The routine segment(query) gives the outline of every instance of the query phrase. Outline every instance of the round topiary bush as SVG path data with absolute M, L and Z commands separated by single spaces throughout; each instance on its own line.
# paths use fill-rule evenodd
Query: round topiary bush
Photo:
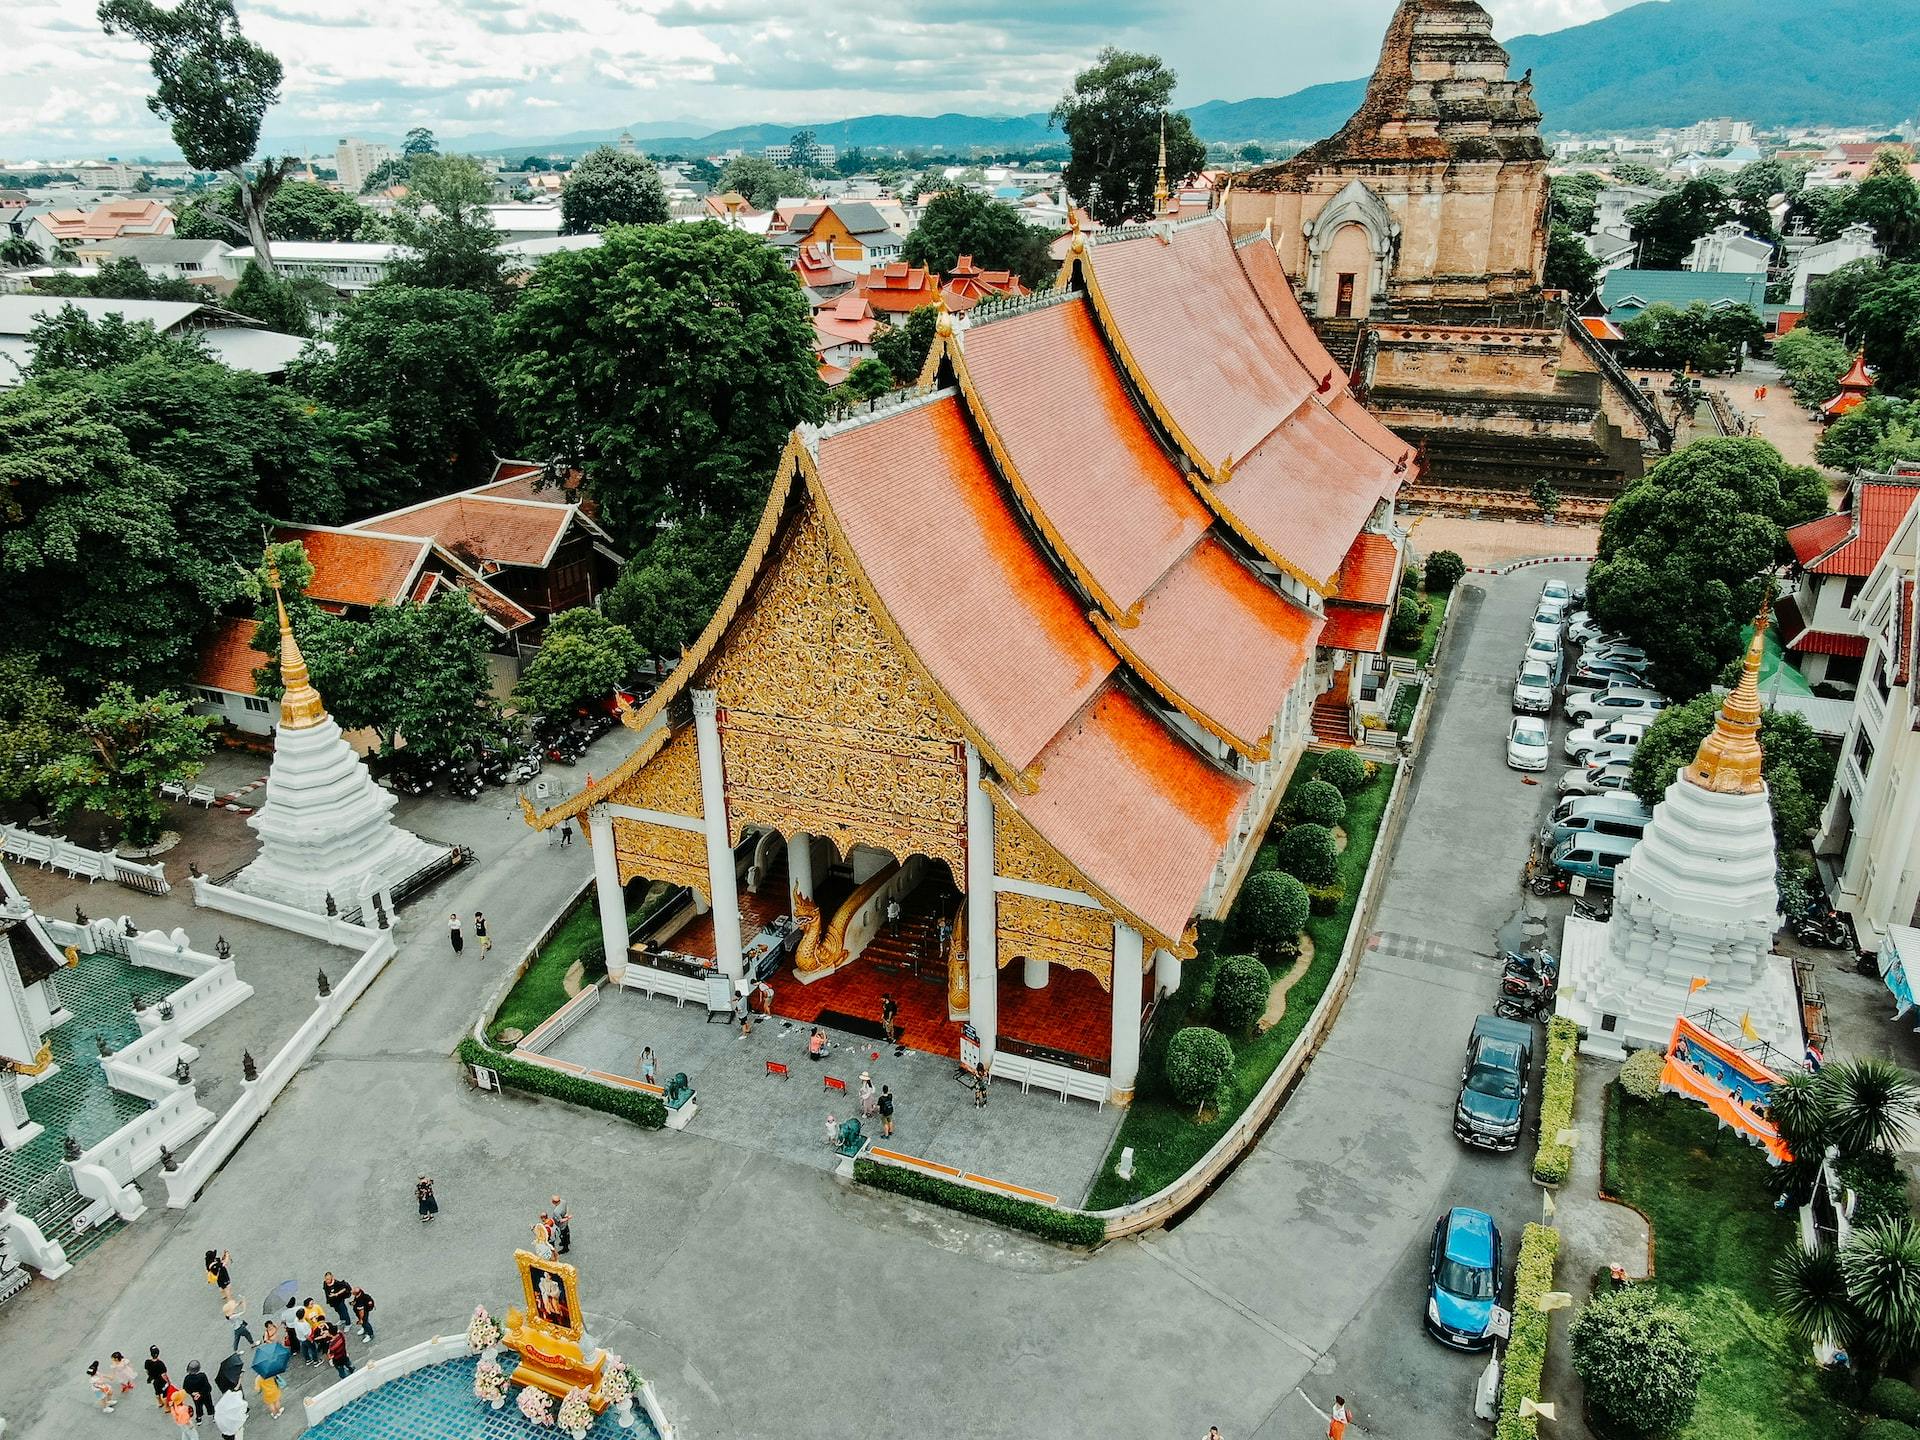
M 1309 897 L 1306 887 L 1293 875 L 1275 869 L 1252 875 L 1243 887 L 1233 913 L 1236 933 L 1266 960 L 1278 959 L 1283 952 L 1297 947 L 1298 937 L 1309 915 Z
M 1314 770 L 1314 778 L 1331 784 L 1345 796 L 1351 797 L 1367 783 L 1366 763 L 1354 752 L 1346 749 L 1334 749 L 1321 755 Z
M 1920 1440 L 1920 1432 L 1911 1425 L 1891 1418 L 1876 1418 L 1869 1421 L 1860 1428 L 1856 1435 L 1856 1440 Z
M 1467 572 L 1463 558 L 1458 553 L 1448 550 L 1437 550 L 1427 557 L 1424 568 L 1425 587 L 1430 594 L 1439 594 L 1449 592 Z
M 1572 1367 L 1584 1384 L 1588 1406 L 1607 1429 L 1623 1435 L 1665 1436 L 1684 1426 L 1692 1417 L 1702 1365 L 1686 1315 L 1662 1301 L 1650 1287 L 1636 1286 L 1597 1295 L 1576 1317 L 1570 1329 Z
M 1296 877 L 1309 886 L 1323 886 L 1331 883 L 1338 877 L 1338 855 L 1331 831 L 1324 826 L 1316 824 L 1297 824 L 1290 827 L 1279 839 L 1279 865 L 1281 870 Z
M 1403 647 L 1412 645 L 1420 639 L 1422 620 L 1419 603 L 1413 596 L 1403 591 L 1400 597 L 1389 626 L 1388 635 L 1390 642 Z
M 1664 1067 L 1664 1057 L 1656 1050 L 1648 1048 L 1635 1051 L 1628 1058 L 1621 1069 L 1620 1082 L 1623 1091 L 1632 1098 L 1649 1102 L 1659 1094 L 1660 1077 Z
M 1245 1034 L 1264 1014 L 1272 986 L 1272 979 L 1265 964 L 1253 955 L 1233 955 L 1223 959 L 1215 977 L 1213 989 L 1213 1015 L 1224 1031 Z
M 1305 783 L 1288 801 L 1289 818 L 1297 822 L 1313 823 L 1331 828 L 1339 824 L 1346 812 L 1346 801 L 1341 791 L 1329 782 L 1316 778 Z
M 1875 1415 L 1910 1426 L 1920 1422 L 1920 1392 L 1907 1382 L 1889 1377 L 1876 1381 L 1867 1394 L 1867 1409 Z
M 1327 885 L 1307 887 L 1312 916 L 1324 918 L 1332 915 L 1339 909 L 1345 898 L 1345 884 L 1337 880 Z
M 1227 1084 L 1233 1068 L 1233 1051 L 1226 1037 L 1216 1030 L 1203 1026 L 1189 1026 L 1178 1031 L 1169 1043 L 1164 1063 L 1164 1071 L 1169 1090 L 1178 1102 L 1194 1107 L 1196 1114 L 1206 1105 L 1219 1097 Z

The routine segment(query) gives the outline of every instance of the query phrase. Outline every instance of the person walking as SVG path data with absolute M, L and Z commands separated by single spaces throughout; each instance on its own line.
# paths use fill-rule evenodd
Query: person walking
M 943 914 L 937 925 L 937 936 L 938 956 L 944 958 L 947 953 L 950 944 L 952 933 L 952 926 L 950 920 Z
M 180 1388 L 169 1383 L 162 1399 L 162 1407 L 171 1417 L 176 1426 L 182 1430 L 192 1429 L 196 1424 L 195 1406 L 191 1398 Z
M 1350 1422 L 1350 1417 L 1346 1401 L 1344 1396 L 1336 1394 L 1333 1407 L 1329 1417 L 1328 1440 L 1343 1440 Z
M 210 1249 L 205 1252 L 205 1266 L 208 1283 L 216 1287 L 224 1300 L 231 1297 L 230 1252 L 218 1251 Z
M 889 898 L 886 907 L 886 922 L 890 934 L 897 935 L 901 916 L 901 909 L 897 896 Z
M 323 1295 L 327 1304 L 331 1306 L 342 1327 L 352 1324 L 349 1303 L 353 1288 L 349 1283 L 337 1278 L 330 1270 L 323 1275 Z
M 194 1407 L 194 1423 L 198 1423 L 202 1418 L 211 1417 L 214 1409 L 214 1397 L 210 1379 L 202 1370 L 200 1362 L 196 1360 L 189 1362 L 182 1384 L 182 1389 L 192 1399 Z
M 437 1216 L 439 1209 L 433 1182 L 428 1175 L 421 1174 L 416 1184 L 416 1197 L 420 1218 L 423 1223 L 430 1222 Z
M 474 933 L 483 955 L 491 950 L 491 939 L 483 912 L 475 911 L 473 922 Z
M 650 1085 L 655 1083 L 655 1078 L 657 1063 L 654 1053 L 650 1047 L 644 1047 L 640 1059 L 641 1078 L 643 1082 Z
M 353 1313 L 360 1326 L 362 1338 L 365 1342 L 373 1342 L 376 1338 L 370 1317 L 375 1305 L 374 1298 L 363 1289 L 356 1286 L 351 1290 L 351 1303 Z
M 157 1405 L 163 1410 L 167 1408 L 166 1392 L 171 1388 L 167 1365 L 161 1357 L 159 1347 L 150 1345 L 149 1356 L 143 1366 L 147 1380 L 154 1392 Z
M 860 1076 L 858 1093 L 862 1118 L 871 1120 L 877 1112 L 877 1096 L 871 1080 L 870 1073 L 863 1071 Z
M 263 1404 L 267 1406 L 269 1414 L 280 1419 L 284 1413 L 281 1404 L 281 1388 L 278 1378 L 255 1375 L 255 1387 Z
M 836 1117 L 830 1112 L 826 1118 L 824 1130 L 825 1143 L 831 1148 L 836 1148 L 838 1144 L 838 1123 Z
M 893 1133 L 895 1102 L 888 1086 L 882 1084 L 877 1100 L 877 1108 L 881 1119 L 883 1137 L 891 1137 Z
M 105 1412 L 112 1412 L 116 1406 L 114 1382 L 109 1375 L 102 1374 L 100 1362 L 96 1360 L 89 1363 L 86 1372 L 90 1389 L 96 1397 L 99 1409 Z
M 572 827 L 570 818 L 563 821 L 559 832 L 561 848 L 571 847 L 572 839 Z
M 569 1253 L 571 1245 L 571 1217 L 559 1195 L 553 1195 L 547 1212 L 548 1226 L 558 1255 L 563 1256 Z
M 354 1367 L 348 1355 L 347 1338 L 344 1331 L 336 1329 L 330 1332 L 327 1343 L 326 1357 L 333 1365 L 339 1378 L 343 1379 L 354 1373 Z
M 114 1351 L 111 1355 L 107 1373 L 114 1383 L 118 1394 L 123 1395 L 129 1392 L 136 1386 L 136 1377 L 131 1365 L 122 1352 Z
M 457 913 L 451 913 L 449 917 L 449 937 L 452 950 L 455 955 L 462 954 L 464 947 L 464 937 L 460 918 Z
M 245 1314 L 246 1304 L 244 1297 L 236 1295 L 227 1300 L 223 1308 L 223 1314 L 231 1326 L 231 1349 L 238 1350 L 243 1341 L 250 1346 L 255 1341 Z
M 882 995 L 881 1008 L 881 1023 L 887 1044 L 896 1044 L 898 1004 L 889 992 Z
M 987 1104 L 987 1097 L 988 1079 L 984 1062 L 976 1071 L 974 1075 L 974 1095 L 976 1108 L 985 1108 Z
M 223 1440 L 241 1440 L 249 1408 L 242 1392 L 236 1388 L 223 1394 L 215 1407 L 214 1420 L 216 1430 Z

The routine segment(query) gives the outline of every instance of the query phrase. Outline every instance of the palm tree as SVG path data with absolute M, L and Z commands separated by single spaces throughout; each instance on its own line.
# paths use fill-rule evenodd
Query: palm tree
M 1830 1244 L 1809 1249 L 1796 1245 L 1775 1264 L 1773 1275 L 1775 1295 L 1784 1318 L 1796 1333 L 1813 1345 L 1828 1342 L 1847 1348 L 1853 1343 L 1859 1318 L 1849 1295 L 1840 1255 Z
M 1826 1128 L 1827 1097 L 1816 1075 L 1803 1071 L 1786 1074 L 1771 1087 L 1768 1098 L 1773 1120 L 1790 1151 L 1799 1159 L 1803 1154 L 1816 1159 L 1823 1151 L 1827 1142 Z
M 1841 1250 L 1839 1260 L 1849 1304 L 1856 1314 L 1860 1342 L 1887 1365 L 1909 1362 L 1920 1352 L 1920 1230 L 1911 1219 L 1896 1219 L 1856 1231 Z
M 1819 1087 L 1825 1102 L 1825 1129 L 1828 1140 L 1838 1147 L 1843 1157 L 1852 1157 L 1876 1150 L 1892 1151 L 1903 1148 L 1920 1107 L 1920 1082 L 1893 1062 L 1875 1057 L 1837 1063 L 1820 1072 Z M 1777 1115 L 1778 1089 L 1774 1093 Z

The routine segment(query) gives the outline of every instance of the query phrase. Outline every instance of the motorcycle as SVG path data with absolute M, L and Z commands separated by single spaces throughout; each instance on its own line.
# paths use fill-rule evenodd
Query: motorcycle
M 1578 918 L 1604 923 L 1610 920 L 1613 906 L 1611 900 L 1604 897 L 1594 903 L 1583 899 L 1575 899 L 1574 913 Z
M 1496 1005 L 1496 1014 L 1503 1018 L 1526 1021 L 1546 1018 L 1552 1014 L 1554 999 L 1552 994 L 1543 990 L 1535 990 L 1522 995 L 1502 994 Z
M 1547 896 L 1566 893 L 1569 883 L 1568 877 L 1550 869 L 1540 869 L 1528 875 L 1526 883 L 1529 892 L 1538 896 Z
M 1529 980 L 1550 979 L 1557 984 L 1558 958 L 1550 952 L 1540 950 L 1529 954 L 1515 951 L 1504 952 L 1503 977 L 1516 977 Z

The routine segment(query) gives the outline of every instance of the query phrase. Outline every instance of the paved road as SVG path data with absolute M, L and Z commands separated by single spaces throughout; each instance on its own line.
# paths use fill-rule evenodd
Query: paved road
M 1421 1330 L 1423 1251 L 1434 1216 L 1450 1202 L 1482 1204 L 1514 1231 L 1535 1209 L 1522 1158 L 1466 1154 L 1448 1129 L 1460 1045 L 1493 990 L 1492 937 L 1518 910 L 1517 872 L 1545 790 L 1521 785 L 1502 763 L 1507 687 L 1540 570 L 1463 587 L 1448 668 L 1374 947 L 1327 1048 L 1260 1145 L 1202 1210 L 1174 1231 L 1075 1257 L 942 1212 L 859 1193 L 773 1155 L 693 1135 L 647 1134 L 584 1113 L 468 1091 L 443 1058 L 492 980 L 469 955 L 453 962 L 436 916 L 483 907 L 495 923 L 497 959 L 522 947 L 588 866 L 496 812 L 451 808 L 426 827 L 477 845 L 483 864 L 406 919 L 401 955 L 190 1211 L 155 1215 L 115 1237 L 68 1280 L 34 1290 L 0 1314 L 0 1410 L 24 1436 L 93 1436 L 156 1420 L 88 1412 L 85 1360 L 158 1341 L 176 1366 L 222 1353 L 225 1335 L 198 1260 L 206 1246 L 230 1247 L 244 1293 L 332 1268 L 377 1296 L 381 1352 L 462 1325 L 476 1300 L 498 1309 L 514 1298 L 510 1252 L 555 1187 L 573 1206 L 589 1328 L 653 1379 L 687 1440 L 912 1435 L 1182 1437 L 1218 1423 L 1229 1438 L 1322 1436 L 1319 1413 L 1336 1389 L 1356 1400 L 1363 1434 L 1406 1440 L 1479 1433 L 1467 1410 L 1477 1361 L 1439 1350 Z M 445 1213 L 429 1228 L 413 1218 L 410 1182 L 423 1169 L 437 1175 Z M 250 1436 L 297 1431 L 257 1415 Z

